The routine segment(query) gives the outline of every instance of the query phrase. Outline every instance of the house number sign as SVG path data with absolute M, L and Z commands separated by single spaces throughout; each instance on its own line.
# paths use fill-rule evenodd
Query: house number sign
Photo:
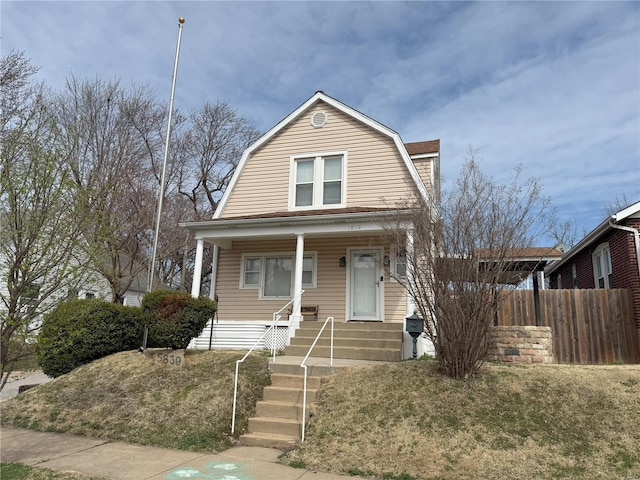
M 153 359 L 154 363 L 165 366 L 170 367 L 181 367 L 184 363 L 184 349 L 177 350 L 167 349 L 145 349 L 145 354 Z

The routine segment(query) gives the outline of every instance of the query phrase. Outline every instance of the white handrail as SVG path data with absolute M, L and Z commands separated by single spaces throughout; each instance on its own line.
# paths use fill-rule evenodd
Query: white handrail
M 301 292 L 284 305 L 281 309 L 273 313 L 273 322 L 272 324 L 275 328 L 276 322 L 281 318 L 280 313 L 281 313 L 299 297 L 306 291 L 301 289 Z M 276 363 L 276 330 L 277 329 L 273 328 L 272 347 L 272 358 L 274 363 Z
M 299 294 L 282 307 L 279 311 L 273 313 L 273 320 L 272 324 L 261 336 L 247 352 L 242 359 L 236 361 L 233 402 L 232 415 L 232 420 L 231 433 L 234 434 L 237 399 L 238 378 L 239 370 L 239 366 L 259 344 L 263 340 L 270 330 L 273 332 L 272 345 L 273 360 L 275 363 L 276 341 L 276 337 L 277 323 L 281 317 L 280 313 L 288 306 L 299 296 L 303 295 L 304 291 L 303 289 Z
M 334 317 L 327 317 L 310 348 L 303 360 L 300 366 L 304 369 L 303 398 L 302 422 L 301 443 L 304 442 L 305 437 L 306 417 L 306 407 L 307 385 L 307 366 L 304 365 L 316 344 L 320 336 L 323 332 L 330 319 L 331 321 L 330 353 L 330 366 L 333 366 L 333 355 L 334 333 Z

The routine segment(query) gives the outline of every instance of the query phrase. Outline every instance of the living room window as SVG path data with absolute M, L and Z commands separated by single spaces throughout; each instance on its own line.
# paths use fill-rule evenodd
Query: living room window
M 592 255 L 594 274 L 595 288 L 600 289 L 609 289 L 613 288 L 612 267 L 610 249 L 608 243 L 603 243 L 596 248 Z
M 295 266 L 295 254 L 288 252 L 284 253 L 243 254 L 242 261 L 241 283 L 240 288 L 247 289 L 253 288 L 258 289 L 260 298 L 290 298 L 292 294 Z M 303 264 L 302 279 L 304 288 L 316 288 L 317 252 L 306 252 L 303 257 Z
M 291 157 L 291 169 L 292 175 L 291 180 L 290 209 L 306 209 L 322 207 L 339 207 L 345 205 L 346 152 L 331 152 L 324 154 L 308 155 Z

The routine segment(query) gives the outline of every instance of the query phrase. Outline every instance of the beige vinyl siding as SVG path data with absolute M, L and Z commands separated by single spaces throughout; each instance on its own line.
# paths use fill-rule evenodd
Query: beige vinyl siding
M 414 165 L 420 177 L 427 188 L 429 195 L 433 198 L 434 193 L 432 181 L 433 158 L 424 158 L 422 159 L 417 159 L 413 160 Z
M 216 291 L 219 297 L 218 316 L 220 320 L 270 320 L 273 313 L 287 303 L 288 299 L 259 300 L 259 289 L 240 289 L 241 258 L 243 253 L 287 252 L 294 255 L 297 240 L 293 237 L 289 239 L 272 240 L 234 241 L 232 249 L 221 249 L 219 253 L 218 274 L 216 285 Z M 305 238 L 305 252 L 317 252 L 317 288 L 307 288 L 303 296 L 302 305 L 317 305 L 319 309 L 319 319 L 323 320 L 332 315 L 337 322 L 345 322 L 347 288 L 346 281 L 348 267 L 339 267 L 340 256 L 346 256 L 348 247 L 358 247 L 381 246 L 384 241 L 382 237 L 364 238 L 353 236 L 349 237 L 333 238 L 329 242 L 324 238 Z M 385 269 L 385 297 L 384 322 L 404 321 L 406 300 L 401 285 L 389 280 L 388 269 Z M 389 254 L 389 248 L 385 247 L 385 254 Z
M 347 151 L 347 207 L 378 207 L 384 204 L 392 205 L 405 196 L 412 179 L 392 139 L 383 135 L 327 104 L 320 102 L 301 115 L 254 153 L 247 161 L 222 213 L 222 217 L 226 217 L 287 211 L 289 204 L 290 159 L 292 155 L 316 154 L 326 152 Z M 311 114 L 318 111 L 325 111 L 328 116 L 327 124 L 321 128 L 314 128 L 310 123 Z

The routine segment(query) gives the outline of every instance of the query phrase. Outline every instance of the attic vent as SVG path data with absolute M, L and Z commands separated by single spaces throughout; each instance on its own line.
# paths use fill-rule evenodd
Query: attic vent
M 311 125 L 317 128 L 324 126 L 327 122 L 327 117 L 326 113 L 322 111 L 318 111 L 318 112 L 313 113 L 311 117 Z

